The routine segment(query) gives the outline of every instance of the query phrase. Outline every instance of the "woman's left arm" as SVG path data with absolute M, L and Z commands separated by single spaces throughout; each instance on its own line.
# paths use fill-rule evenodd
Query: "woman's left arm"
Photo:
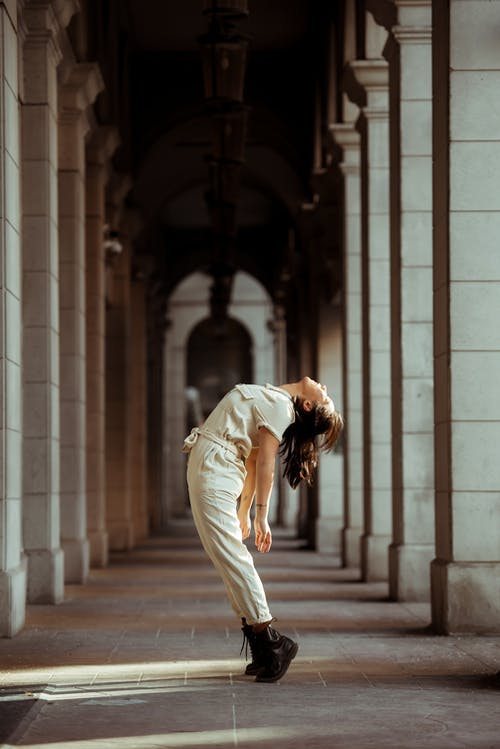
M 259 450 L 256 463 L 256 508 L 254 521 L 255 537 L 256 546 L 260 552 L 266 552 L 270 550 L 272 542 L 272 536 L 268 521 L 268 510 L 274 478 L 275 463 L 280 441 L 266 428 L 262 426 L 259 430 Z

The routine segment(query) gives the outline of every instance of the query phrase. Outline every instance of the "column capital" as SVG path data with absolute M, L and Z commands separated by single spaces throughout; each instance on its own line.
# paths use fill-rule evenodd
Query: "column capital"
M 360 149 L 361 141 L 360 134 L 356 129 L 355 123 L 331 123 L 328 127 L 329 134 L 332 141 L 342 152 L 342 161 L 338 165 L 344 176 L 351 174 L 358 174 L 360 165 Z
M 60 40 L 60 36 L 68 24 L 71 18 L 80 8 L 78 0 L 39 0 L 25 0 L 21 10 L 26 32 L 24 42 L 27 47 L 47 45 L 57 65 L 63 57 Z
M 417 26 L 409 26 L 399 25 L 392 28 L 391 35 L 399 44 L 419 44 L 423 43 L 430 44 L 432 39 L 432 27 L 430 22 L 429 25 Z
M 385 58 L 389 63 L 398 51 L 400 47 L 407 45 L 431 45 L 432 41 L 432 27 L 430 26 L 394 26 L 389 35 L 382 53 Z
M 381 59 L 355 60 L 349 64 L 357 81 L 365 90 L 368 93 L 372 91 L 385 90 L 388 88 L 388 66 L 386 60 Z
M 339 122 L 337 123 L 330 123 L 328 127 L 328 131 L 333 141 L 344 150 L 350 150 L 355 151 L 360 149 L 360 136 L 355 127 L 355 123 L 345 123 Z
M 87 144 L 87 159 L 88 163 L 105 166 L 120 144 L 120 139 L 118 131 L 116 127 L 103 125 L 94 130 Z
M 53 60 L 56 67 L 62 59 L 62 51 L 57 37 L 55 17 L 53 15 L 49 6 L 47 6 L 46 19 L 47 17 L 47 26 L 44 28 L 32 23 L 34 15 L 38 16 L 37 21 L 39 20 L 39 15 L 38 11 L 32 12 L 29 10 L 25 10 L 25 33 L 23 42 L 25 49 L 35 50 L 41 48 L 46 48 Z
M 88 107 L 92 105 L 100 91 L 104 89 L 104 84 L 99 66 L 95 63 L 76 63 L 72 67 L 67 77 L 60 87 L 59 112 L 60 122 L 73 122 L 78 120 Z
M 118 230 L 119 227 L 123 233 L 125 227 L 122 225 L 124 217 L 124 201 L 131 188 L 133 183 L 129 174 L 112 170 L 106 188 L 106 211 L 107 219 L 112 228 Z M 132 220 L 127 225 L 127 230 L 132 230 L 134 224 Z
M 378 58 L 366 60 L 352 60 L 346 66 L 344 72 L 344 89 L 351 100 L 361 108 L 365 113 L 369 110 L 376 110 L 385 111 L 388 107 L 389 68 L 388 63 L 385 59 Z

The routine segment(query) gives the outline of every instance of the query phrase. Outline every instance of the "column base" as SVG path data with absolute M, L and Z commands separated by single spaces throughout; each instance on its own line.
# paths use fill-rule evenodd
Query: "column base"
M 26 558 L 23 558 L 18 567 L 12 569 L 0 571 L 0 637 L 12 637 L 18 633 L 23 627 L 25 623 L 26 600 L 27 566 Z
M 363 530 L 361 527 L 350 527 L 342 529 L 342 547 L 343 567 L 354 567 L 359 568 L 361 565 L 361 541 Z
M 64 562 L 65 582 L 75 584 L 83 584 L 87 581 L 89 572 L 89 544 L 87 539 L 62 540 L 62 547 L 64 554 Z
M 64 554 L 61 548 L 56 549 L 26 550 L 28 561 L 28 573 L 27 596 L 28 603 L 35 604 L 58 604 L 64 599 Z
M 385 535 L 363 534 L 361 541 L 361 574 L 362 580 L 366 582 L 387 581 L 389 572 L 388 565 L 388 547 L 392 540 L 390 535 Z
M 400 601 L 426 602 L 430 600 L 430 565 L 435 552 L 434 544 L 391 544 L 389 548 L 389 596 L 391 600 Z
M 316 551 L 323 553 L 329 553 L 337 555 L 340 559 L 341 548 L 342 519 L 333 517 L 322 517 L 316 519 L 316 527 L 315 531 L 316 539 Z
M 432 626 L 437 633 L 446 635 L 463 633 L 476 634 L 500 634 L 500 562 L 450 562 L 434 559 L 431 564 L 431 582 Z
M 109 552 L 108 535 L 106 531 L 102 530 L 90 531 L 88 536 L 90 555 L 90 566 L 98 568 L 107 567 L 109 560 Z
M 117 522 L 108 525 L 109 541 L 109 549 L 117 551 L 124 551 L 132 549 L 134 545 L 134 531 L 132 523 L 129 521 L 127 522 Z

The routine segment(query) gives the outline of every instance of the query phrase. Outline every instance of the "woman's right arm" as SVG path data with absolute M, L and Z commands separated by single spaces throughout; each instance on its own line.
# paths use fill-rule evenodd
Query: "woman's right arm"
M 258 452 L 258 448 L 253 448 L 250 453 L 245 462 L 246 473 L 246 477 L 240 499 L 238 511 L 237 513 L 243 540 L 247 538 L 250 534 L 251 527 L 250 518 L 250 512 L 255 493 L 256 477 L 256 457 Z

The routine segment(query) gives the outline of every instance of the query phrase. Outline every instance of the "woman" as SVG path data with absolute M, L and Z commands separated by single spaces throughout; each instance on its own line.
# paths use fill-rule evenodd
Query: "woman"
M 270 626 L 273 620 L 261 581 L 255 569 L 253 559 L 243 542 L 250 532 L 250 510 L 255 493 L 256 499 L 254 524 L 256 548 L 261 552 L 268 552 L 273 541 L 268 521 L 268 509 L 273 484 L 275 463 L 280 445 L 284 461 L 284 475 L 294 489 L 303 480 L 311 484 L 317 463 L 319 450 L 332 450 L 342 428 L 343 421 L 325 387 L 307 376 L 299 381 L 279 386 L 238 384 L 220 401 L 201 427 L 193 429 L 185 441 L 183 450 L 190 453 L 187 472 L 187 478 L 193 518 L 204 548 L 222 577 L 232 608 L 242 621 L 244 634 L 250 646 L 253 660 L 244 673 L 255 675 L 258 682 L 275 682 L 285 674 L 299 646 Z

